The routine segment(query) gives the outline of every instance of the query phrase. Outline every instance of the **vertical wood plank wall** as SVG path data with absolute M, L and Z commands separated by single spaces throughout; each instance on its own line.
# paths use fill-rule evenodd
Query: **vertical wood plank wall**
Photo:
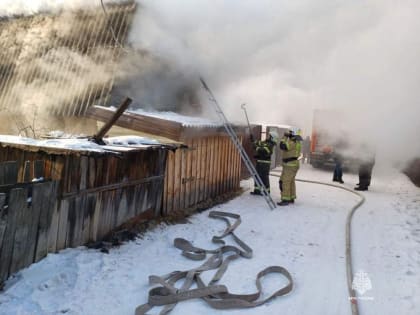
M 147 212 L 149 217 L 161 215 L 167 152 L 165 149 L 130 152 L 118 157 L 114 155 L 92 156 L 81 156 L 76 154 L 58 155 L 26 151 L 14 148 L 7 147 L 0 150 L 0 169 L 4 180 L 0 185 L 0 284 L 15 272 L 43 258 L 48 254 L 65 248 L 83 245 L 91 241 L 99 240 L 114 229 L 126 222 Z M 45 176 L 53 181 L 22 183 L 23 168 L 43 162 Z M 16 161 L 7 161 L 18 157 Z
M 192 208 L 203 202 L 213 199 L 220 195 L 239 189 L 241 177 L 241 157 L 227 135 L 212 135 L 187 139 L 185 143 L 188 147 L 170 151 L 164 149 L 127 152 L 118 157 L 111 155 L 50 154 L 42 151 L 35 152 L 13 147 L 2 147 L 0 151 L 0 173 L 4 175 L 6 182 L 0 184 L 0 283 L 13 273 L 45 257 L 48 253 L 102 239 L 108 233 L 130 219 L 151 211 L 153 216 L 166 215 L 188 208 Z M 42 174 L 51 181 L 39 183 L 26 183 L 34 177 Z M 27 202 L 28 195 L 32 193 L 31 202 Z M 7 203 L 9 207 L 2 207 Z
M 189 147 L 187 148 L 181 148 L 173 152 L 169 152 L 167 162 L 165 180 L 164 200 L 162 209 L 164 215 L 196 206 L 200 203 L 210 200 L 220 195 L 239 189 L 241 177 L 241 159 L 239 154 L 235 147 L 227 135 L 213 135 L 186 139 L 184 143 Z

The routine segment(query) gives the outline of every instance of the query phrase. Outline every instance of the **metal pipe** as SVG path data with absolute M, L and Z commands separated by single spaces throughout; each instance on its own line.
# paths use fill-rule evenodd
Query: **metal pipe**
M 242 103 L 244 104 L 241 104 L 241 107 L 245 114 L 246 119 L 248 126 L 250 135 L 251 133 L 252 135 L 250 123 L 248 117 L 246 107 L 246 103 Z

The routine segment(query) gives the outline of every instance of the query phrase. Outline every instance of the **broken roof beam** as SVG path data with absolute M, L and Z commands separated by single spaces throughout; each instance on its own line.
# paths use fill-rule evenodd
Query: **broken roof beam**
M 133 100 L 128 97 L 123 101 L 118 108 L 114 113 L 105 123 L 99 131 L 93 136 L 92 140 L 96 143 L 101 144 L 106 144 L 103 142 L 103 138 L 106 134 L 112 127 L 128 107 L 131 103 L 132 101 Z
M 183 127 L 182 123 L 167 120 L 138 114 L 128 113 L 123 113 L 115 123 L 115 125 L 121 127 L 141 132 L 168 138 L 176 141 L 180 140 L 182 135 Z M 94 106 L 89 108 L 86 114 L 87 117 L 98 121 L 107 122 L 112 117 L 115 112 L 114 109 L 100 106 Z

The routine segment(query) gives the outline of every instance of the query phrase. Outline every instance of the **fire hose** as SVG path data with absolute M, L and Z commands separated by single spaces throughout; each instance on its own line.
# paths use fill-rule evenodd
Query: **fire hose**
M 220 244 L 220 248 L 208 250 L 193 246 L 187 239 L 176 238 L 173 245 L 182 251 L 182 255 L 193 260 L 204 260 L 208 254 L 212 254 L 204 263 L 197 267 L 186 271 L 174 271 L 166 275 L 160 276 L 151 275 L 148 283 L 159 286 L 149 290 L 148 302 L 136 308 L 135 315 L 144 315 L 152 308 L 156 306 L 164 306 L 159 314 L 167 314 L 175 307 L 177 303 L 185 300 L 201 298 L 211 307 L 217 309 L 250 308 L 261 305 L 277 297 L 289 293 L 293 288 L 293 280 L 291 274 L 282 266 L 270 266 L 257 273 L 256 282 L 257 291 L 250 294 L 236 294 L 230 293 L 225 285 L 218 284 L 220 280 L 226 271 L 230 262 L 240 257 L 251 258 L 254 251 L 233 232 L 241 222 L 241 217 L 236 214 L 211 210 L 209 217 L 222 220 L 228 225 L 221 236 L 212 236 L 213 243 Z M 288 282 L 266 298 L 261 298 L 263 294 L 261 279 L 271 273 L 281 274 Z M 202 279 L 200 274 L 210 270 L 217 270 L 207 286 Z M 227 245 L 223 239 L 227 236 L 231 236 L 238 246 Z M 175 284 L 180 280 L 185 280 L 180 288 L 176 288 Z M 236 220 L 232 225 L 229 219 Z M 196 284 L 196 288 L 190 288 Z
M 358 196 L 360 199 L 351 209 L 347 216 L 346 220 L 345 239 L 346 273 L 347 281 L 347 285 L 352 313 L 352 315 L 359 315 L 359 311 L 357 302 L 356 291 L 352 288 L 353 274 L 352 256 L 351 249 L 351 223 L 353 216 L 356 211 L 365 201 L 365 197 L 360 193 L 345 187 L 323 182 L 303 179 L 296 179 L 296 181 L 307 183 L 329 186 L 347 191 L 353 194 Z M 272 172 L 271 171 L 270 175 L 276 177 L 280 177 L 280 175 Z
M 160 276 L 153 275 L 149 277 L 149 284 L 160 286 L 150 289 L 147 303 L 137 307 L 134 315 L 146 315 L 149 310 L 157 306 L 162 306 L 161 314 L 167 314 L 175 307 L 177 303 L 185 300 L 201 298 L 211 307 L 217 309 L 250 308 L 261 305 L 277 297 L 291 292 L 293 288 L 293 280 L 291 274 L 282 266 L 270 266 L 259 272 L 256 277 L 256 283 L 257 291 L 250 294 L 234 294 L 229 292 L 227 286 L 218 283 L 226 271 L 230 262 L 240 257 L 251 258 L 253 254 L 252 249 L 233 232 L 242 223 L 239 215 L 227 212 L 211 211 L 209 217 L 225 221 L 227 226 L 222 235 L 213 237 L 212 241 L 217 244 L 221 244 L 219 248 L 209 250 L 197 247 L 187 240 L 180 238 L 174 239 L 174 246 L 181 250 L 183 256 L 196 261 L 205 259 L 209 253 L 210 257 L 198 267 L 185 271 L 174 271 L 166 275 Z M 359 202 L 351 208 L 346 220 L 346 232 L 345 242 L 347 283 L 352 315 L 359 315 L 356 294 L 352 286 L 353 272 L 351 250 L 351 220 L 356 210 L 364 203 L 365 199 L 363 195 L 348 188 L 318 181 L 295 179 L 300 182 L 324 185 L 344 190 L 356 195 L 360 198 Z M 263 291 L 261 279 L 270 273 L 278 273 L 286 279 L 288 283 L 264 299 L 261 299 Z M 217 270 L 207 286 L 201 277 L 202 273 L 211 270 Z M 238 246 L 227 245 L 223 239 L 228 235 L 232 237 Z M 175 287 L 176 282 L 184 280 L 180 288 Z M 270 173 L 271 176 L 280 177 L 278 174 Z M 236 220 L 232 225 L 229 219 Z M 197 288 L 191 288 L 194 284 Z

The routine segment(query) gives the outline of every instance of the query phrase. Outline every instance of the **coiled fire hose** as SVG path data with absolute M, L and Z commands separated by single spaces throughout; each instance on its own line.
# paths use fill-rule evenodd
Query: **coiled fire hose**
M 190 241 L 180 238 L 176 238 L 173 245 L 182 251 L 182 255 L 193 260 L 202 260 L 206 258 L 208 254 L 212 254 L 205 262 L 196 268 L 185 271 L 175 271 L 163 276 L 149 276 L 149 283 L 160 285 L 149 291 L 148 302 L 137 307 L 135 311 L 135 315 L 144 315 L 152 308 L 156 306 L 164 306 L 159 314 L 167 314 L 175 307 L 177 303 L 184 300 L 201 298 L 210 306 L 216 309 L 251 308 L 261 305 L 277 297 L 289 293 L 293 288 L 293 280 L 290 274 L 284 267 L 278 266 L 270 266 L 259 272 L 256 277 L 256 282 L 257 292 L 249 294 L 234 294 L 230 293 L 225 285 L 218 284 L 231 261 L 240 257 L 251 258 L 253 253 L 252 249 L 237 236 L 234 232 L 241 222 L 240 216 L 232 213 L 216 211 L 210 211 L 209 217 L 225 221 L 227 227 L 221 235 L 212 237 L 213 243 L 221 244 L 219 248 L 208 250 L 193 246 Z M 263 291 L 261 283 L 261 278 L 271 273 L 277 273 L 282 275 L 288 281 L 285 285 L 266 298 L 261 298 Z M 210 270 L 216 270 L 215 274 L 206 286 L 200 275 L 201 273 Z M 227 245 L 223 239 L 230 234 L 238 246 Z M 176 288 L 175 285 L 179 280 L 184 280 L 180 288 Z M 231 224 L 229 218 L 235 220 L 234 224 Z M 190 289 L 195 284 L 197 288 Z
M 358 196 L 360 198 L 359 202 L 354 205 L 351 209 L 347 216 L 346 221 L 345 238 L 346 268 L 347 284 L 352 315 L 359 315 L 356 293 L 352 287 L 353 275 L 352 257 L 351 248 L 351 224 L 352 218 L 357 209 L 365 202 L 365 198 L 363 194 L 343 186 L 317 181 L 301 179 L 296 179 L 296 181 L 301 182 L 329 186 L 347 191 L 353 194 Z M 279 177 L 281 176 L 272 172 L 271 171 L 270 176 Z
M 193 260 L 204 260 L 208 254 L 212 254 L 205 262 L 198 267 L 185 271 L 174 271 L 166 275 L 160 276 L 153 275 L 149 277 L 150 284 L 159 285 L 149 291 L 148 302 L 136 308 L 135 315 L 144 315 L 155 306 L 164 306 L 159 314 L 167 314 L 175 307 L 177 303 L 184 300 L 201 298 L 210 306 L 217 309 L 249 308 L 259 306 L 277 297 L 289 293 L 293 288 L 293 280 L 290 274 L 283 266 L 270 266 L 259 272 L 256 277 L 257 292 L 249 294 L 231 294 L 225 285 L 218 284 L 231 261 L 240 257 L 251 258 L 253 253 L 252 249 L 238 237 L 234 234 L 234 230 L 240 225 L 241 219 L 239 215 L 227 212 L 211 211 L 208 217 L 224 220 L 227 225 L 226 230 L 219 236 L 213 236 L 212 242 L 222 245 L 218 248 L 209 250 L 193 246 L 187 239 L 176 238 L 173 245 L 182 251 L 182 255 Z M 352 315 L 359 315 L 355 291 L 352 287 L 353 272 L 351 250 L 351 220 L 356 210 L 364 203 L 365 199 L 363 195 L 348 188 L 318 181 L 295 179 L 300 182 L 324 185 L 344 190 L 356 195 L 360 198 L 359 202 L 351 208 L 346 220 L 346 234 L 345 238 L 347 283 Z M 279 273 L 287 279 L 287 284 L 272 294 L 268 298 L 260 299 L 262 292 L 261 278 L 271 273 Z M 217 270 L 207 286 L 199 275 L 209 270 Z M 233 237 L 238 246 L 226 245 L 223 238 L 229 235 Z M 184 282 L 180 288 L 176 288 L 175 284 L 184 278 Z M 280 177 L 278 174 L 270 173 L 271 176 Z M 233 225 L 229 219 L 236 219 Z M 223 257 L 226 252 L 230 254 L 225 258 Z M 197 288 L 190 289 L 195 284 Z

